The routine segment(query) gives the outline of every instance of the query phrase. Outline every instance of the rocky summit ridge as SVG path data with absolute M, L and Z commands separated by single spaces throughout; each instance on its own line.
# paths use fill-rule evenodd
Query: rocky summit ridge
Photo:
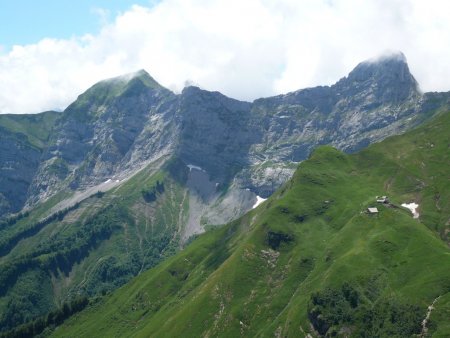
M 449 93 L 421 93 L 418 84 L 410 72 L 402 53 L 360 63 L 350 74 L 331 86 L 322 86 L 304 89 L 282 95 L 245 102 L 226 97 L 220 93 L 203 90 L 197 87 L 187 87 L 178 95 L 161 86 L 144 70 L 99 82 L 82 94 L 49 124 L 46 136 L 38 146 L 32 144 L 30 136 L 26 131 L 11 128 L 11 120 L 15 125 L 36 123 L 31 120 L 18 121 L 14 115 L 0 116 L 2 146 L 1 151 L 0 188 L 0 215 L 16 212 L 25 206 L 30 207 L 49 198 L 59 192 L 83 191 L 114 177 L 120 179 L 128 177 L 147 164 L 166 158 L 177 157 L 187 165 L 191 164 L 203 169 L 208 179 L 215 182 L 219 189 L 209 197 L 215 202 L 224 195 L 243 194 L 245 190 L 253 193 L 243 209 L 249 209 L 257 195 L 267 197 L 291 177 L 298 162 L 307 158 L 314 147 L 321 144 L 329 144 L 350 153 L 393 134 L 400 133 L 422 122 L 437 110 L 448 105 Z M 20 175 L 11 175 L 11 169 L 25 166 L 27 171 Z M 228 221 L 231 215 L 227 215 L 213 222 Z

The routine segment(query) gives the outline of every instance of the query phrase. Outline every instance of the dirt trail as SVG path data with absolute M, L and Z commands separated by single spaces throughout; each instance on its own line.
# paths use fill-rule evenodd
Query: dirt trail
M 96 262 L 90 267 L 85 271 L 83 279 L 75 288 L 76 289 L 78 289 L 82 287 L 88 280 L 94 272 L 97 267 L 101 262 L 107 258 L 107 256 L 103 256 L 103 257 L 98 258 Z
M 423 338 L 427 336 L 428 329 L 427 326 L 429 319 L 434 308 L 435 303 L 438 301 L 441 296 L 435 298 L 431 305 L 427 307 L 427 313 L 425 319 L 422 321 L 421 326 L 422 324 L 422 329 L 420 337 Z

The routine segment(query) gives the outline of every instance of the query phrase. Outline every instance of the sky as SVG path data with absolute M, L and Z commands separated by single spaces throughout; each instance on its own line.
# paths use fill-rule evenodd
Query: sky
M 130 9 L 132 5 L 141 5 L 150 7 L 158 2 L 156 1 L 151 2 L 147 0 L 138 1 L 134 0 L 79 0 L 75 1 L 71 0 L 16 0 L 12 1 L 2 0 L 0 2 L 0 44 L 4 49 L 9 49 L 14 45 L 33 44 L 44 38 L 50 38 L 65 39 L 86 34 L 93 34 L 98 33 L 103 25 L 116 16 Z
M 208 90 L 217 90 L 229 96 L 247 101 L 318 85 L 330 85 L 347 75 L 360 61 L 401 50 L 405 54 L 411 71 L 418 81 L 423 91 L 450 91 L 450 19 L 450 3 L 446 0 L 168 0 L 57 0 L 16 0 L 12 1 L 0 0 L 0 113 L 36 113 L 51 109 L 62 110 L 76 99 L 78 95 L 100 80 L 144 69 L 148 71 L 159 83 L 175 92 L 180 92 L 185 85 L 194 84 Z

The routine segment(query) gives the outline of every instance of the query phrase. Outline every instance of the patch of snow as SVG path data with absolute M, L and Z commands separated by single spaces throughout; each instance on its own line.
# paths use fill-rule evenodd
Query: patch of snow
M 150 117 L 150 121 L 153 122 L 154 122 L 161 118 L 162 117 L 158 114 L 154 114 L 156 115 L 153 115 Z
M 409 203 L 404 203 L 400 205 L 408 209 L 412 212 L 413 215 L 414 220 L 415 219 L 419 218 L 419 213 L 417 211 L 417 207 L 418 209 L 419 205 L 413 202 Z
M 252 209 L 256 208 L 258 206 L 266 200 L 268 199 L 265 199 L 257 195 L 257 197 L 256 195 L 257 200 L 253 206 Z
M 250 191 L 250 189 L 248 188 L 245 189 L 246 191 Z
M 204 170 L 200 167 L 192 164 L 188 164 L 187 166 L 190 170 L 191 172 L 193 168 L 194 169 L 205 172 L 205 170 Z
M 120 182 L 120 180 L 116 180 L 116 183 Z
M 105 181 L 104 184 L 111 182 L 111 179 L 109 179 Z

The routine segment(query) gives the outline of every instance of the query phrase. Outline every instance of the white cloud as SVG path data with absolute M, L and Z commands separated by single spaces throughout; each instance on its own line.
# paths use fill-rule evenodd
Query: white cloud
M 402 50 L 407 57 L 412 71 L 425 91 L 450 90 L 450 21 L 448 17 L 450 6 L 445 0 L 431 0 L 426 2 L 418 0 L 321 0 L 165 0 L 149 8 L 134 6 L 111 21 L 104 10 L 97 10 L 103 23 L 103 28 L 99 34 L 60 40 L 48 38 L 31 45 L 15 46 L 8 52 L 0 50 L 0 113 L 28 113 L 58 108 L 63 109 L 83 91 L 99 80 L 144 68 L 162 85 L 180 91 L 187 80 L 209 90 L 218 90 L 232 97 L 248 100 L 317 85 L 331 84 L 347 74 L 358 62 L 389 50 Z

